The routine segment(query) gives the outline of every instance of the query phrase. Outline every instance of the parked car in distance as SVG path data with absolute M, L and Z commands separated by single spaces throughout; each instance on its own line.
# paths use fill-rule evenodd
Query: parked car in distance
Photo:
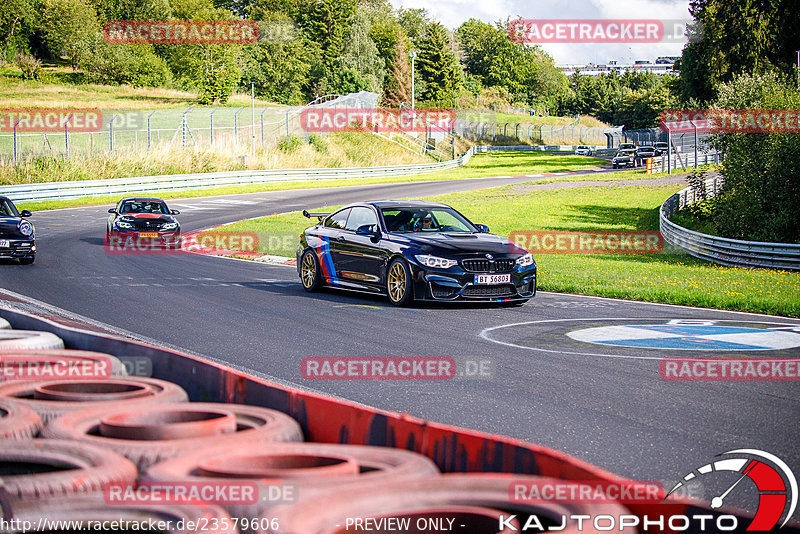
M 634 143 L 621 143 L 619 147 L 619 150 L 632 150 L 636 148 L 636 147 Z
M 576 148 L 575 153 L 577 155 L 587 156 L 591 156 L 592 155 L 592 151 L 591 147 L 585 145 L 581 145 Z
M 32 215 L 28 210 L 19 211 L 11 200 L 4 196 L 0 196 L 0 258 L 7 259 L 16 259 L 21 264 L 25 265 L 34 263 L 36 250 L 34 227 L 26 218 Z
M 654 147 L 656 151 L 656 156 L 667 154 L 669 151 L 669 147 L 667 142 L 656 142 Z

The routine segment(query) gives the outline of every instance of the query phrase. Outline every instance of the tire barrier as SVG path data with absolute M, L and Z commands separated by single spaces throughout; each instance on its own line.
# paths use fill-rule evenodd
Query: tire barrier
M 269 513 L 279 528 L 258 531 L 275 534 L 345 534 L 356 531 L 346 521 L 353 518 L 390 519 L 397 525 L 407 521 L 410 526 L 402 531 L 407 534 L 432 532 L 424 526 L 443 521 L 445 525 L 452 519 L 466 526 L 465 532 L 472 534 L 498 534 L 520 530 L 533 514 L 546 529 L 553 527 L 561 533 L 596 533 L 609 530 L 595 529 L 591 521 L 585 521 L 580 529 L 574 516 L 583 515 L 594 517 L 601 515 L 616 517 L 629 513 L 627 509 L 616 503 L 521 502 L 512 499 L 511 484 L 520 482 L 537 483 L 556 480 L 540 477 L 512 474 L 455 474 L 407 480 L 398 483 L 372 484 L 329 493 L 271 509 Z M 624 528 L 616 526 L 614 531 L 633 534 L 638 531 L 634 527 Z M 514 528 L 502 527 L 499 519 L 501 515 L 506 519 L 517 516 L 508 523 Z M 368 530 L 356 527 L 360 531 L 376 533 L 389 532 L 380 528 Z
M 2 318 L 0 318 L 0 329 L 10 329 L 11 327 L 10 323 L 6 320 Z
M 23 532 L 37 532 L 38 525 L 43 525 L 42 532 L 67 532 L 63 530 L 57 530 L 52 526 L 59 523 L 72 522 L 72 528 L 69 532 L 124 532 L 155 531 L 173 534 L 238 534 L 239 530 L 235 526 L 228 513 L 221 507 L 209 505 L 148 504 L 144 505 L 109 505 L 104 502 L 102 495 L 93 495 L 50 498 L 12 503 L 5 519 L 8 524 L 14 519 L 16 524 L 28 524 L 35 528 Z M 20 534 L 24 530 L 7 530 L 9 534 Z M 102 529 L 93 527 L 102 525 Z
M 31 408 L 37 412 L 45 423 L 65 414 L 90 408 L 109 409 L 138 406 L 144 404 L 184 402 L 188 401 L 188 396 L 182 388 L 174 383 L 158 379 L 139 377 L 125 377 L 96 380 L 80 380 L 70 381 L 56 380 L 8 382 L 0 385 L 0 398 L 7 397 Z
M 0 372 L 5 368 L 2 378 L 7 380 L 15 378 L 24 379 L 37 379 L 41 378 L 62 379 L 78 379 L 88 374 L 94 377 L 127 376 L 127 371 L 122 361 L 113 355 L 98 352 L 63 349 L 41 350 L 14 350 L 4 351 L 0 360 Z M 18 376 L 9 376 L 9 371 L 13 371 L 19 368 Z M 9 370 L 9 365 L 13 365 Z
M 57 336 L 48 332 L 33 331 L 6 329 L 0 329 L 0 350 L 4 353 L 11 350 L 52 349 L 64 349 L 64 342 Z
M 242 441 L 255 442 L 283 442 L 302 441 L 303 435 L 300 426 L 293 418 L 275 410 L 251 405 L 213 403 L 184 403 L 154 404 L 130 406 L 124 402 L 114 406 L 84 410 L 65 415 L 48 423 L 42 433 L 44 437 L 75 440 L 106 447 L 125 456 L 134 462 L 141 471 L 157 462 L 213 445 L 232 446 Z
M 259 502 L 251 505 L 228 506 L 228 510 L 234 517 L 256 517 L 274 505 L 269 486 L 287 483 L 302 498 L 334 488 L 341 489 L 353 486 L 360 487 L 369 484 L 379 487 L 383 484 L 411 478 L 429 477 L 439 474 L 438 469 L 428 457 L 409 451 L 383 447 L 314 443 L 243 443 L 238 445 L 202 449 L 154 464 L 142 476 L 142 480 L 156 482 L 219 483 L 267 480 L 259 488 Z
M 28 439 L 37 435 L 42 428 L 43 424 L 39 415 L 33 410 L 13 400 L 4 398 L 0 398 L 0 440 L 9 439 Z
M 134 481 L 137 476 L 137 471 L 133 463 L 124 457 L 108 449 L 84 443 L 62 440 L 31 439 L 27 440 L 0 440 L 0 480 L 5 491 L 19 498 L 30 499 L 35 497 L 65 495 L 101 491 L 108 482 Z

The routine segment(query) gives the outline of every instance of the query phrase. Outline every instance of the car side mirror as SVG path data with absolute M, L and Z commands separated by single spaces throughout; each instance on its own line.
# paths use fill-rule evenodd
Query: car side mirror
M 114 208 L 112 208 L 108 210 L 108 213 L 116 213 L 116 209 Z
M 23 210 L 20 212 L 20 216 L 23 217 L 31 217 L 32 215 L 31 211 L 27 210 Z
M 476 224 L 477 227 L 481 233 L 489 233 L 489 228 L 487 225 L 483 224 Z
M 359 235 L 368 236 L 374 239 L 380 238 L 380 233 L 377 229 L 373 229 L 375 225 L 361 225 L 356 230 L 356 234 Z
M 173 209 L 172 211 L 171 209 L 171 214 L 174 215 L 179 215 L 180 213 L 180 211 L 178 210 Z

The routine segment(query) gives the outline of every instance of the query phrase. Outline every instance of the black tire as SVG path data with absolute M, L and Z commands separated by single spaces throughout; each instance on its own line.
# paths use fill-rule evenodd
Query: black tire
M 45 495 L 56 496 L 101 491 L 108 482 L 134 481 L 137 476 L 137 471 L 133 463 L 120 454 L 94 445 L 66 440 L 37 439 L 0 441 L 0 464 L 6 472 L 2 477 L 4 490 L 19 498 L 33 498 Z
M 37 412 L 45 424 L 65 414 L 84 410 L 101 408 L 108 410 L 147 404 L 159 404 L 181 402 L 188 402 L 188 396 L 185 390 L 176 384 L 162 380 L 143 377 L 113 377 L 113 378 L 93 380 L 38 380 L 15 381 L 0 384 L 0 398 L 6 397 Z M 46 390 L 72 400 L 51 400 L 54 396 L 46 395 L 47 399 L 37 398 L 37 393 Z
M 34 411 L 28 407 L 15 402 L 11 399 L 0 399 L 0 439 L 29 439 L 35 437 L 42 428 L 43 424 L 39 415 Z
M 22 265 L 29 265 L 34 263 L 35 259 L 35 255 L 25 257 L 19 259 L 19 263 Z
M 313 292 L 319 290 L 322 285 L 322 279 L 320 271 L 320 265 L 315 252 L 310 249 L 304 252 L 301 258 L 300 273 L 300 277 L 302 285 L 307 292 Z
M 386 289 L 389 300 L 392 304 L 399 307 L 409 305 L 413 300 L 413 285 L 411 272 L 405 260 L 401 258 L 395 258 L 389 263 L 386 273 Z
M 296 421 L 282 412 L 258 406 L 222 403 L 198 403 L 138 404 L 119 402 L 114 406 L 101 409 L 88 409 L 67 414 L 48 423 L 42 433 L 43 437 L 83 442 L 106 448 L 123 455 L 135 463 L 141 471 L 158 462 L 212 445 L 231 446 L 244 441 L 257 443 L 274 442 L 299 442 L 303 440 L 302 429 Z M 169 432 L 171 426 L 178 433 L 188 421 L 196 427 L 203 426 L 205 421 L 213 421 L 220 414 L 232 414 L 235 418 L 233 432 L 172 439 L 160 439 L 152 432 Z M 103 432 L 117 436 L 110 437 Z

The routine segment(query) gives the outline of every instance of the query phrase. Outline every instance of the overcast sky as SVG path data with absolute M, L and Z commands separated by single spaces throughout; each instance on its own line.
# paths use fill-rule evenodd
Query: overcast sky
M 476 18 L 490 23 L 508 18 L 541 19 L 681 19 L 691 20 L 688 10 L 689 0 L 390 0 L 394 8 L 426 8 L 436 20 L 453 30 L 470 18 Z M 584 64 L 589 62 L 603 64 L 613 60 L 623 63 L 638 59 L 654 60 L 660 56 L 679 56 L 684 45 L 671 43 L 629 45 L 621 44 L 544 44 L 540 45 L 552 56 L 557 64 Z

